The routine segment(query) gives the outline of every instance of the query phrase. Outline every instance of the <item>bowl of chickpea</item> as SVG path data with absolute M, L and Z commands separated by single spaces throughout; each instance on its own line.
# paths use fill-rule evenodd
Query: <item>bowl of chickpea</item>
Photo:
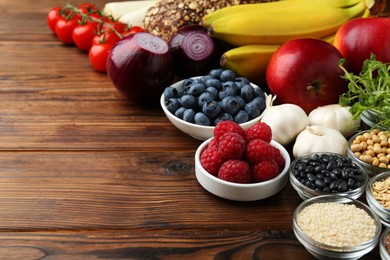
M 350 138 L 347 148 L 347 156 L 352 159 L 355 163 L 361 165 L 370 177 L 372 177 L 380 173 L 390 170 L 390 130 L 370 129 L 356 134 Z

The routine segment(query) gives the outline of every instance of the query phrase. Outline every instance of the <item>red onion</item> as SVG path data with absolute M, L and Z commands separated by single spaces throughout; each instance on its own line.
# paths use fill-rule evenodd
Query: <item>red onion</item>
M 219 66 L 219 62 L 222 52 L 217 43 L 214 39 L 210 37 L 205 27 L 198 25 L 187 25 L 178 29 L 178 31 L 174 33 L 168 44 L 171 52 L 174 63 L 174 68 L 177 75 L 183 78 L 207 74 L 210 70 Z
M 114 46 L 107 59 L 107 73 L 116 88 L 126 97 L 133 102 L 138 104 L 153 105 L 158 105 L 160 97 L 164 89 L 172 83 L 174 76 L 172 58 L 167 43 L 160 38 L 149 33 L 141 32 L 126 37 L 121 40 Z

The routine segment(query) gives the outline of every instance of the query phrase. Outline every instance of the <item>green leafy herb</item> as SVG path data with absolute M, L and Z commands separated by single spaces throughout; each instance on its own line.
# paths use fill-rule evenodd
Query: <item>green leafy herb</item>
M 365 60 L 362 67 L 362 70 L 359 75 L 355 75 L 347 71 L 347 69 L 342 65 L 345 63 L 345 59 L 341 59 L 339 65 L 345 74 L 343 76 L 348 82 L 348 91 L 339 97 L 339 104 L 345 106 L 351 106 L 350 111 L 352 114 L 354 119 L 357 119 L 364 111 L 368 110 L 379 116 L 379 120 L 377 125 L 390 129 L 390 65 L 376 60 L 376 56 L 372 53 L 370 59 Z

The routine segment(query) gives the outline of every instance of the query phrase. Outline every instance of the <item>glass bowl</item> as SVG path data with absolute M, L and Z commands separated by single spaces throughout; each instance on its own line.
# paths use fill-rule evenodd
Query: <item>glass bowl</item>
M 390 171 L 388 171 L 379 174 L 371 178 L 367 184 L 366 189 L 366 197 L 367 203 L 370 207 L 379 217 L 381 221 L 386 227 L 390 227 L 390 209 L 385 208 L 384 206 L 380 204 L 376 198 L 374 197 L 372 187 L 374 183 L 385 180 L 385 179 L 390 178 Z
M 388 260 L 390 259 L 390 255 L 388 249 L 390 246 L 389 242 L 385 242 L 389 239 L 390 242 L 390 230 L 388 227 L 382 234 L 380 239 L 379 246 L 380 255 L 382 260 Z
M 296 209 L 293 216 L 293 231 L 297 238 L 310 253 L 318 259 L 358 259 L 368 253 L 376 247 L 380 238 L 382 226 L 378 216 L 366 205 L 359 201 L 347 197 L 335 195 L 322 195 L 306 200 L 299 205 Z M 319 232 L 326 232 L 331 229 L 325 227 L 329 221 L 333 226 L 336 220 L 342 220 L 340 229 L 333 229 L 332 235 L 324 234 L 324 238 L 332 237 L 333 242 L 336 236 L 343 236 L 343 234 L 352 234 L 353 239 L 359 239 L 359 241 L 345 242 L 349 239 L 339 238 L 346 244 L 338 243 L 332 245 L 319 239 L 314 240 L 311 235 L 306 234 L 310 231 L 303 231 L 299 223 L 302 223 L 299 218 L 304 218 L 301 213 L 309 207 L 310 205 L 312 209 L 318 210 L 318 215 L 311 216 L 305 211 L 306 216 L 314 228 L 318 228 Z M 356 221 L 363 219 L 361 209 L 366 213 L 364 219 L 371 219 L 363 230 L 370 230 L 370 234 L 365 234 L 368 238 L 359 238 L 356 234 Z M 338 214 L 333 218 L 328 216 L 327 211 L 333 210 Z M 312 221 L 322 219 L 322 225 L 317 225 Z M 324 207 L 332 207 L 332 209 L 324 210 Z M 354 216 L 353 211 L 360 215 Z M 343 210 L 339 209 L 343 203 Z M 339 217 L 339 212 L 344 214 Z M 348 216 L 345 219 L 343 216 Z M 358 226 L 361 226 L 359 222 Z
M 350 138 L 348 142 L 347 151 L 347 156 L 352 159 L 355 163 L 361 166 L 366 171 L 370 178 L 378 174 L 388 170 L 389 169 L 378 167 L 363 161 L 356 156 L 352 150 L 351 147 L 353 143 L 357 136 L 358 136 L 371 131 L 372 130 L 367 130 L 365 131 L 364 131 L 357 133 L 351 137 Z
M 290 181 L 293 187 L 297 192 L 300 197 L 304 200 L 317 196 L 323 195 L 327 195 L 331 194 L 345 196 L 355 199 L 360 198 L 365 191 L 366 185 L 368 181 L 368 175 L 361 166 L 354 163 L 347 157 L 343 155 L 335 153 L 323 152 L 319 152 L 315 153 L 311 153 L 297 158 L 292 162 L 290 167 L 289 172 Z M 300 168 L 302 163 L 313 164 L 317 164 L 318 158 L 338 158 L 341 162 L 345 162 L 344 166 L 349 165 L 353 166 L 355 170 L 359 171 L 361 180 L 359 184 L 355 182 L 356 186 L 349 186 L 347 190 L 339 189 L 338 191 L 334 190 L 328 191 L 324 191 L 310 185 L 312 184 L 307 184 L 300 181 L 300 177 L 304 177 L 302 175 L 308 176 L 306 170 Z M 315 173 L 320 175 L 327 176 L 333 172 L 329 170 L 326 174 L 322 174 L 322 170 L 320 171 L 314 170 Z M 330 186 L 332 181 L 337 180 L 332 178 L 325 181 Z M 321 165 L 325 165 L 325 162 L 321 162 Z M 326 169 L 327 166 L 323 166 L 322 168 Z M 322 181 L 326 179 L 322 177 Z

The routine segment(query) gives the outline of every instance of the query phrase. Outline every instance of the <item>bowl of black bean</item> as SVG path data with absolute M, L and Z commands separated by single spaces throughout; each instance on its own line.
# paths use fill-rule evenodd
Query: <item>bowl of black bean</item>
M 332 194 L 336 195 L 345 196 L 350 198 L 357 199 L 365 192 L 365 187 L 369 179 L 367 174 L 361 166 L 356 164 L 349 158 L 343 155 L 334 153 L 311 153 L 295 159 L 292 163 L 289 170 L 290 181 L 293 187 L 304 201 L 305 200 L 316 196 Z

